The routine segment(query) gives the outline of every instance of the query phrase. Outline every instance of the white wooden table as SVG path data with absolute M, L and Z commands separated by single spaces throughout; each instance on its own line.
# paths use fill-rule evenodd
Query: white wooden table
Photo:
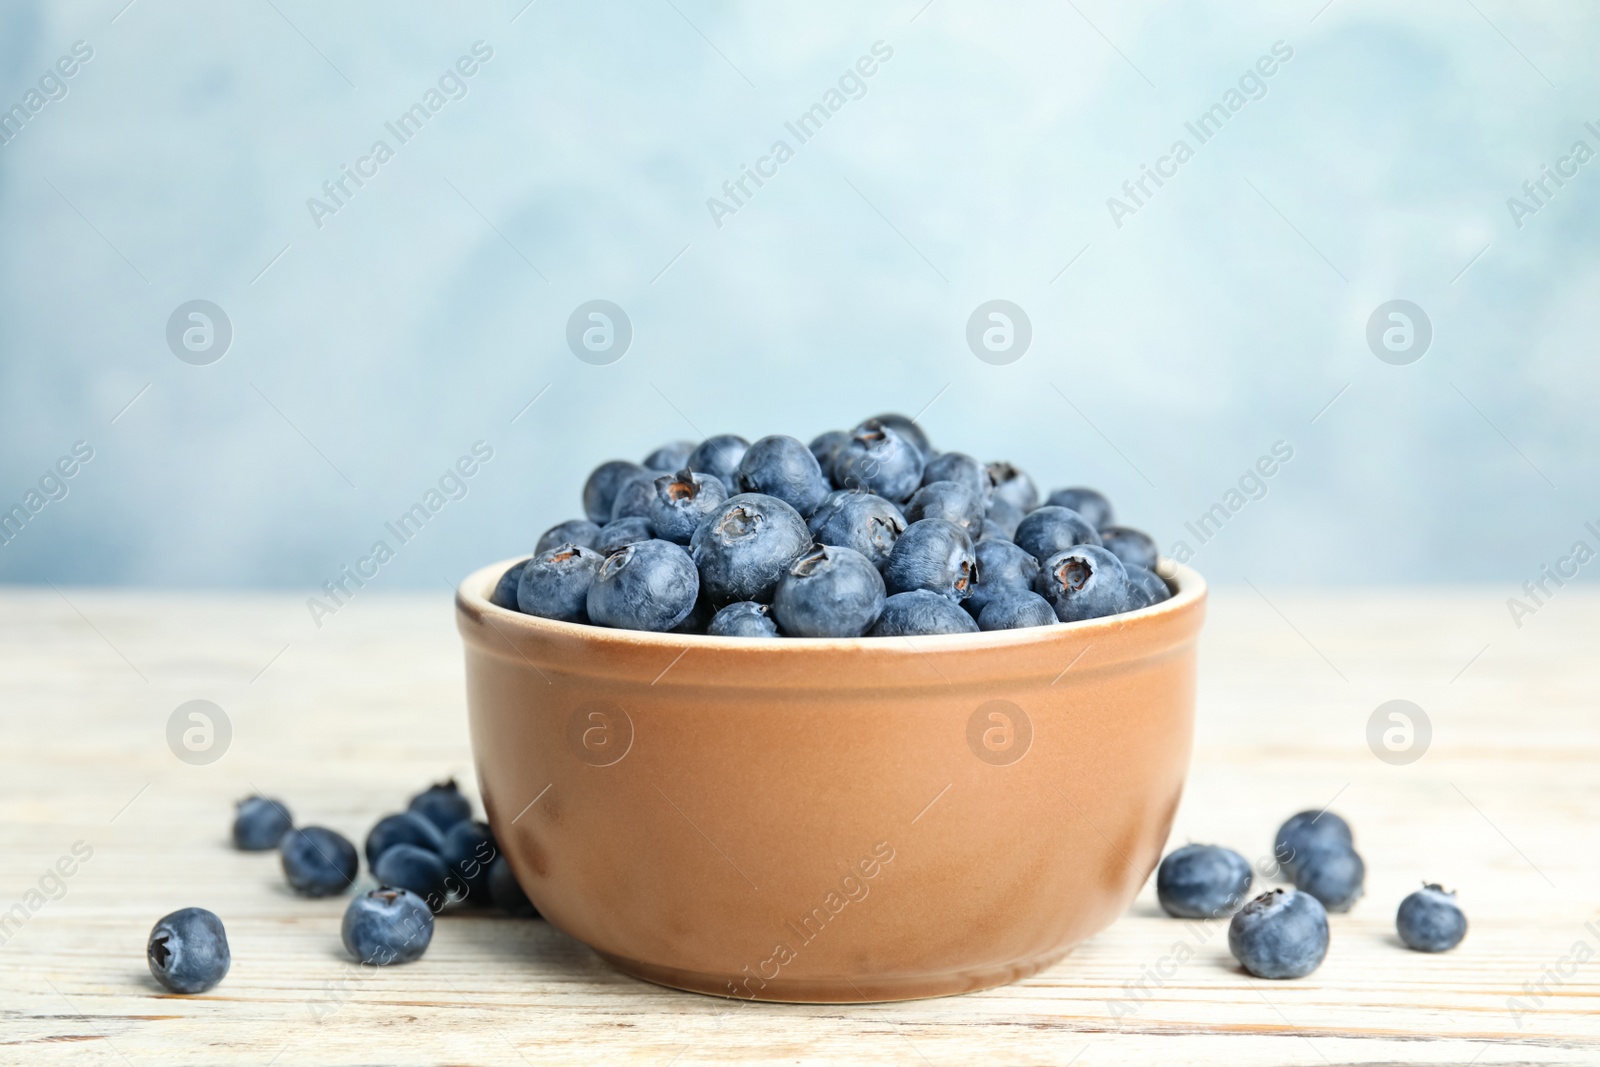
M 233 799 L 259 789 L 287 799 L 299 820 L 333 826 L 359 842 L 371 823 L 425 783 L 452 774 L 471 782 L 458 645 L 447 594 L 392 598 L 370 590 L 316 631 L 297 597 L 0 590 L 0 909 L 22 908 L 0 935 L 0 1062 L 33 1064 L 702 1063 L 1112 1064 L 1600 1064 L 1600 599 L 1572 587 L 1515 630 L 1499 590 L 1302 594 L 1247 586 L 1217 590 L 1203 643 L 1197 752 L 1173 841 L 1217 841 L 1264 859 L 1278 821 L 1296 810 L 1330 803 L 1351 821 L 1369 867 L 1368 895 L 1350 915 L 1333 917 L 1331 955 L 1317 974 L 1297 982 L 1262 983 L 1240 973 L 1227 953 L 1225 923 L 1186 925 L 1161 916 L 1148 886 L 1125 917 L 1046 973 L 1009 987 L 952 999 L 857 1007 L 743 1004 L 670 991 L 625 978 L 543 922 L 446 917 L 422 962 L 381 970 L 350 965 L 336 932 L 345 900 L 300 901 L 284 889 L 274 856 L 239 854 L 226 845 Z M 163 996 L 146 971 L 142 946 L 156 917 L 186 904 L 211 908 L 226 921 L 235 960 L 226 982 L 204 997 Z M 1459 950 L 1436 958 L 1401 949 L 1392 929 L 1396 904 L 1425 877 L 1459 889 L 1472 929 Z M 1418 762 L 1396 766 L 1377 759 L 1365 739 L 1370 713 L 1392 697 L 1416 701 L 1432 720 L 1432 745 Z M 214 700 L 233 724 L 227 753 L 207 766 L 180 762 L 165 741 L 168 716 L 190 699 Z

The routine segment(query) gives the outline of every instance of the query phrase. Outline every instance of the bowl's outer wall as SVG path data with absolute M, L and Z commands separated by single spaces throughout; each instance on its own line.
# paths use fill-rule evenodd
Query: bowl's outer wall
M 484 600 L 503 564 L 469 577 L 456 603 L 465 646 L 471 736 L 488 819 L 525 889 L 550 922 L 637 973 L 686 988 L 766 999 L 854 1001 L 932 995 L 997 984 L 1046 965 L 1118 917 L 1157 864 L 1179 801 L 1191 749 L 1198 632 L 1205 607 L 1203 581 L 1184 571 L 1178 598 L 1138 615 L 1008 634 L 846 642 L 765 642 L 639 634 L 546 622 L 495 609 Z M 969 739 L 973 718 L 1004 729 L 978 708 L 999 699 L 1022 709 L 1009 747 L 991 761 L 1016 755 L 1028 723 L 1032 741 L 1013 763 L 985 761 Z

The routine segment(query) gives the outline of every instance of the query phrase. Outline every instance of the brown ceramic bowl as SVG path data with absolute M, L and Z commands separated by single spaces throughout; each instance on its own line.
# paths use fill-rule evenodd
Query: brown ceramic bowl
M 1117 918 L 1155 867 L 1179 801 L 1191 749 L 1198 633 L 1204 613 L 1205 583 L 1195 571 L 1165 563 L 1177 594 L 1156 607 L 1090 622 L 980 634 L 899 638 L 757 640 L 638 632 L 554 622 L 494 607 L 486 600 L 509 561 L 476 571 L 457 590 L 457 619 L 464 640 L 471 737 L 489 821 L 524 888 L 546 918 L 631 975 L 686 990 L 763 1000 L 829 1002 L 898 1000 L 977 990 L 1032 975 Z

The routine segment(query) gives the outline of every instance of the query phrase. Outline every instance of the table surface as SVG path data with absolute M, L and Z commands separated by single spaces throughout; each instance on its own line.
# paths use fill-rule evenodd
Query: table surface
M 143 1064 L 675 1063 L 1181 1063 L 1197 1065 L 1411 1063 L 1600 1063 L 1600 785 L 1599 597 L 1569 588 L 1515 628 L 1500 589 L 1303 593 L 1247 586 L 1215 590 L 1202 643 L 1196 754 L 1172 841 L 1216 841 L 1265 859 L 1277 824 L 1295 810 L 1331 805 L 1351 822 L 1369 869 L 1368 894 L 1350 914 L 1332 917 L 1332 951 L 1317 973 L 1297 982 L 1261 982 L 1239 972 L 1226 951 L 1226 923 L 1184 924 L 1161 916 L 1148 885 L 1124 917 L 1046 972 L 1007 987 L 954 998 L 864 1007 L 738 1003 L 662 989 L 623 976 L 544 922 L 461 916 L 442 917 L 428 955 L 413 965 L 380 969 L 349 964 L 336 932 L 345 900 L 301 901 L 284 889 L 274 855 L 240 854 L 226 844 L 233 799 L 258 790 L 285 797 L 298 816 L 361 839 L 368 825 L 422 785 L 450 774 L 472 781 L 459 647 L 448 597 L 363 594 L 316 630 L 298 596 L 0 590 L 0 807 L 0 908 L 22 917 L 0 933 L 0 1062 Z M 147 974 L 142 947 L 155 918 L 187 904 L 208 907 L 225 918 L 235 961 L 225 982 L 203 997 L 165 996 Z M 1395 906 L 1423 878 L 1458 888 L 1472 927 L 1461 948 L 1440 957 L 1405 951 L 1394 935 Z M 200 767 L 176 759 L 165 738 L 169 715 L 192 698 L 223 707 L 233 728 L 225 756 Z M 1367 743 L 1367 721 L 1381 702 L 1413 700 L 1432 722 L 1426 754 L 1405 766 L 1379 760 Z

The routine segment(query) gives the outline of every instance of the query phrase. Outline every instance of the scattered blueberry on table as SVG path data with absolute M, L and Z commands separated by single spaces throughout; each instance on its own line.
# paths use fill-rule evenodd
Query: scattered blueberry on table
M 1439 885 L 1430 883 L 1408 895 L 1399 906 L 1396 918 L 1397 933 L 1404 944 L 1413 950 L 1434 953 L 1448 951 L 1461 943 L 1467 931 L 1467 919 L 1455 899 L 1455 892 L 1445 890 Z
M 422 898 L 407 889 L 385 887 L 372 890 L 352 899 L 342 919 L 341 936 L 346 948 L 359 963 L 381 966 L 414 961 L 422 956 L 432 939 L 435 922 L 433 912 Z
M 152 929 L 147 942 L 147 961 L 152 976 L 168 991 L 181 994 L 198 994 L 215 987 L 227 974 L 231 965 L 231 953 L 222 921 L 213 913 L 203 908 L 189 907 L 171 913 L 159 920 Z
M 1237 852 L 1216 845 L 1190 844 L 1175 850 L 1163 859 L 1157 871 L 1157 890 L 1159 905 L 1170 915 L 1180 918 L 1213 919 L 1230 915 L 1245 902 L 1253 880 L 1253 873 L 1247 860 Z
M 282 867 L 289 885 L 297 894 L 308 897 L 323 897 L 343 894 L 353 883 L 360 867 L 355 846 L 337 832 L 323 827 L 312 826 L 290 830 L 284 834 L 279 844 Z
M 491 895 L 495 906 L 509 916 L 519 918 L 538 918 L 539 913 L 518 881 L 507 859 L 503 855 L 496 858 L 490 866 L 489 878 Z
M 1250 901 L 1232 917 L 1228 934 L 1229 949 L 1236 960 L 1253 976 L 1270 979 L 1300 978 L 1312 973 L 1323 961 L 1329 948 L 1329 930 L 1326 911 L 1315 897 L 1295 889 L 1274 888 Z
M 1297 888 L 1317 898 L 1329 912 L 1346 912 L 1364 893 L 1365 865 L 1359 854 L 1350 846 L 1332 843 L 1314 846 L 1298 855 L 1291 881 Z
M 430 786 L 410 799 L 407 809 L 428 818 L 441 833 L 446 832 L 457 823 L 471 818 L 472 808 L 471 801 L 461 793 L 453 778 Z
M 371 869 L 373 876 L 382 886 L 404 889 L 423 899 L 434 912 L 442 909 L 446 902 L 449 879 L 449 871 L 442 854 L 408 843 L 399 843 L 385 849 Z
M 232 830 L 234 845 L 243 851 L 268 851 L 276 849 L 282 837 L 293 825 L 292 817 L 287 807 L 280 801 L 256 795 L 245 798 L 237 803 Z

